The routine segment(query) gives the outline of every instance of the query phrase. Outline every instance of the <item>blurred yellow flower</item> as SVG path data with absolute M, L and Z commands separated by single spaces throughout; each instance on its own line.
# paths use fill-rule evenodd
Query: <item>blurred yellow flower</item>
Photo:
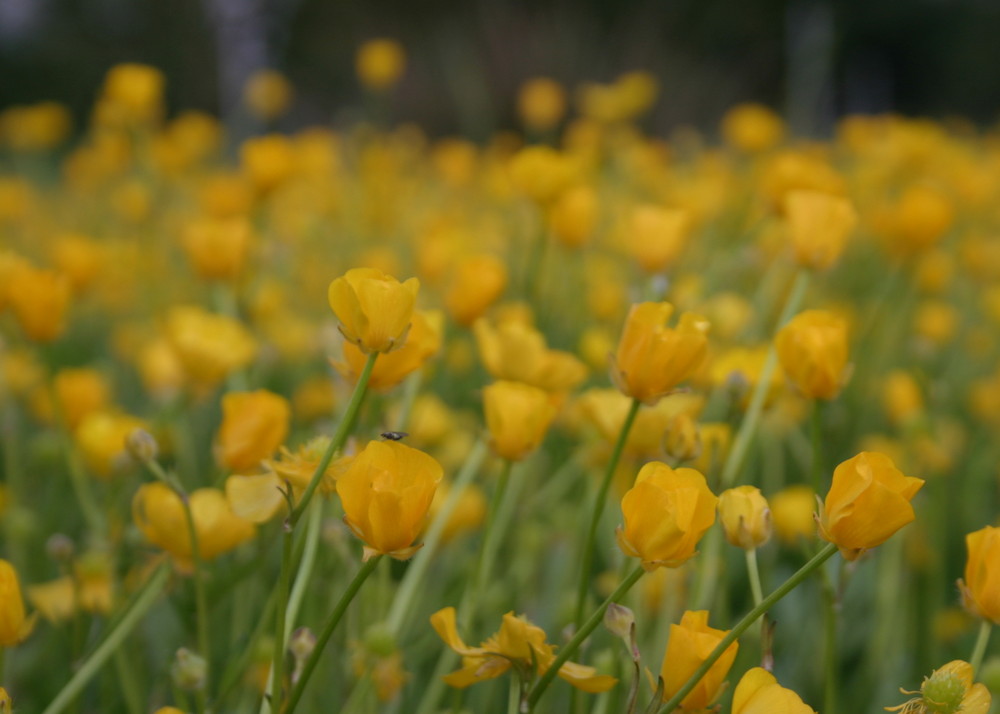
M 245 104 L 255 116 L 265 121 L 271 121 L 285 114 L 291 102 L 293 95 L 293 90 L 289 81 L 281 72 L 271 69 L 263 69 L 251 74 L 244 87 L 243 98 Z
M 83 417 L 74 432 L 74 440 L 87 466 L 94 475 L 101 479 L 107 480 L 132 462 L 126 449 L 126 439 L 135 429 L 148 429 L 148 425 L 137 417 L 109 409 L 90 412 Z
M 584 364 L 571 353 L 549 349 L 542 334 L 532 326 L 519 320 L 508 320 L 495 325 L 483 318 L 475 322 L 473 329 L 480 358 L 485 368 L 495 379 L 522 382 L 550 392 L 561 393 L 569 391 L 586 378 L 587 370 Z
M 355 268 L 331 282 L 328 292 L 329 305 L 340 322 L 340 329 L 345 338 L 367 354 L 374 352 L 387 352 L 402 346 L 406 340 L 406 334 L 410 327 L 419 285 L 417 278 L 411 278 L 401 283 L 393 277 L 379 270 L 368 268 Z
M 799 265 L 815 270 L 826 270 L 836 263 L 843 251 L 848 238 L 858 221 L 857 214 L 852 204 L 847 199 L 822 192 L 806 190 L 792 190 L 784 195 L 784 212 L 795 257 Z
M 778 333 L 775 344 L 782 369 L 789 379 L 804 396 L 814 399 L 832 400 L 839 394 L 848 378 L 847 363 L 848 357 L 847 326 L 844 320 L 832 312 L 820 310 L 807 310 L 794 317 Z
M 222 397 L 222 421 L 215 440 L 215 452 L 217 461 L 224 467 L 232 471 L 242 471 L 258 467 L 261 462 L 271 456 L 284 441 L 288 434 L 291 411 L 290 403 L 284 397 L 264 389 L 251 392 L 229 392 Z
M 991 694 L 983 683 L 973 683 L 975 674 L 971 665 L 963 660 L 954 660 L 933 671 L 930 677 L 925 678 L 919 691 L 919 696 L 895 707 L 885 707 L 886 711 L 898 712 L 902 714 L 988 714 L 992 700 Z M 918 694 L 901 688 L 903 694 Z
M 771 109 L 760 104 L 746 103 L 732 108 L 723 117 L 721 129 L 722 135 L 726 142 L 735 148 L 748 153 L 755 153 L 765 151 L 774 147 L 783 139 L 785 128 L 783 120 Z
M 1000 527 L 987 527 L 965 535 L 968 555 L 963 579 L 958 580 L 965 610 L 976 616 L 1000 625 Z
M 794 485 L 786 488 L 771 497 L 769 501 L 774 529 L 781 541 L 789 545 L 794 545 L 801 538 L 810 539 L 816 536 L 817 528 L 815 517 L 817 506 L 816 494 L 810 487 L 803 485 Z
M 886 455 L 875 452 L 863 452 L 842 463 L 835 469 L 830 490 L 824 501 L 819 523 L 819 531 L 822 538 L 837 545 L 846 559 L 855 561 L 865 550 L 879 546 L 903 526 L 914 520 L 915 514 L 910 502 L 925 482 L 918 478 L 904 476 Z
M 420 546 L 412 545 L 422 529 L 437 486 L 442 477 L 442 468 L 431 456 L 396 441 L 372 441 L 355 456 L 342 474 L 337 478 L 336 489 L 345 513 L 345 521 L 358 538 L 364 541 L 364 560 L 378 554 L 386 554 L 401 561 L 412 556 Z
M 368 41 L 359 48 L 355 60 L 355 65 L 358 78 L 367 89 L 378 92 L 385 91 L 394 86 L 399 80 L 405 70 L 406 62 L 406 56 L 404 48 L 396 40 L 381 38 Z
M 35 616 L 26 617 L 18 576 L 12 564 L 6 560 L 0 559 L 0 647 L 11 647 L 17 645 L 29 636 L 34 626 Z
M 523 460 L 540 445 L 556 413 L 556 409 L 549 394 L 541 389 L 524 383 L 509 381 L 498 381 L 482 389 L 486 426 L 490 433 L 490 444 L 497 455 L 511 461 Z
M 237 279 L 245 269 L 253 239 L 253 231 L 250 222 L 244 217 L 200 219 L 188 225 L 182 235 L 182 243 L 189 260 L 197 274 L 203 279 L 232 281 Z
M 211 313 L 195 306 L 177 306 L 169 310 L 165 322 L 165 334 L 187 374 L 196 381 L 209 386 L 215 385 L 231 373 L 249 365 L 257 355 L 258 345 L 254 337 L 241 322 L 227 316 Z
M 412 373 L 419 369 L 440 351 L 443 328 L 443 315 L 437 311 L 418 311 L 413 312 L 412 321 L 401 346 L 380 355 L 372 370 L 368 384 L 370 388 L 376 391 L 386 391 L 397 385 Z M 366 357 L 360 348 L 353 343 L 345 341 L 343 345 L 344 363 L 334 363 L 338 370 L 348 378 L 352 383 L 356 383 L 364 369 Z
M 673 306 L 668 303 L 647 302 L 631 306 L 611 367 L 611 377 L 621 392 L 648 405 L 653 405 L 700 367 L 707 353 L 707 322 L 692 313 L 683 313 L 676 329 L 665 326 L 673 311 Z
M 60 336 L 65 327 L 65 314 L 68 308 L 71 295 L 71 285 L 67 277 L 53 271 L 37 269 L 26 265 L 12 271 L 6 289 L 7 301 L 25 335 L 30 339 L 41 342 L 49 342 Z
M 445 305 L 449 314 L 456 323 L 467 327 L 484 314 L 489 307 L 499 299 L 507 285 L 508 277 L 506 265 L 499 259 L 491 255 L 473 255 L 459 261 L 453 269 L 452 279 L 445 296 Z
M 674 469 L 660 462 L 649 462 L 639 471 L 634 486 L 622 497 L 621 505 L 625 525 L 616 530 L 618 545 L 627 556 L 640 558 L 646 571 L 661 567 L 677 567 L 695 555 L 698 542 L 715 520 L 718 500 L 708 487 L 703 475 L 694 469 L 686 468 Z
M 519 116 L 529 130 L 541 132 L 549 131 L 557 126 L 566 113 L 567 103 L 566 91 L 558 82 L 546 77 L 539 77 L 527 81 L 519 89 L 517 100 L 517 107 Z
M 111 385 L 102 373 L 92 368 L 65 368 L 58 371 L 53 379 L 53 391 L 59 416 L 71 431 L 75 430 L 85 416 L 108 406 L 111 401 Z
M 654 205 L 641 205 L 632 210 L 629 221 L 623 229 L 625 246 L 630 256 L 634 258 L 642 269 L 649 273 L 663 273 L 668 271 L 678 259 L 685 247 L 691 223 L 688 213 L 681 209 L 672 209 Z

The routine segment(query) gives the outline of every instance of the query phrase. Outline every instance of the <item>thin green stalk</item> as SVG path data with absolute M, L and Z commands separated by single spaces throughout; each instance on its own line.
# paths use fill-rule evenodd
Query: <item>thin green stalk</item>
M 365 396 L 370 378 L 376 359 L 380 353 L 374 351 L 368 357 L 344 414 L 330 443 L 300 500 L 289 517 L 290 527 L 294 527 L 308 506 L 335 453 L 341 450 L 353 428 Z
M 44 711 L 43 714 L 57 714 L 65 710 L 118 648 L 156 601 L 169 579 L 169 566 L 163 563 L 150 578 L 131 608 L 119 621 L 114 629 L 94 652 L 81 666 Z
M 217 696 L 214 702 L 214 707 L 218 710 L 222 710 L 222 703 L 234 690 L 239 683 L 253 655 L 256 644 L 263 635 L 273 617 L 273 609 L 276 603 L 276 594 L 273 589 L 261 613 L 257 624 L 247 641 L 246 645 L 237 657 L 231 661 L 223 674 Z M 239 711 L 239 706 L 234 710 Z
M 77 501 L 80 506 L 89 531 L 93 537 L 102 538 L 105 532 L 104 517 L 94 497 L 88 477 L 84 470 L 68 432 L 64 436 L 64 446 L 71 484 Z
M 373 557 L 364 563 L 348 587 L 332 612 L 317 640 L 316 645 L 305 664 L 300 677 L 293 689 L 286 708 L 283 714 L 293 714 L 296 707 L 312 674 L 316 667 L 326 645 L 349 605 L 365 581 L 375 569 L 384 556 L 380 554 Z M 282 711 L 276 708 L 275 711 Z
M 521 677 L 515 674 L 515 676 L 512 676 L 509 685 L 507 709 L 507 714 L 519 714 L 521 694 Z
M 757 556 L 756 548 L 749 548 L 744 551 L 752 595 L 755 606 L 759 606 L 763 599 Z
M 620 431 L 604 474 L 603 479 L 596 495 L 586 538 L 581 555 L 582 562 L 573 623 L 578 626 L 582 620 L 591 578 L 593 554 L 599 522 L 605 506 L 610 485 L 641 404 L 639 400 L 633 399 Z
M 137 687 L 138 683 L 134 674 L 131 670 L 131 662 L 124 649 L 118 649 L 114 655 L 117 677 L 120 685 L 128 714 L 144 714 L 142 696 Z
M 823 493 L 821 480 L 822 468 L 822 451 L 823 403 L 819 399 L 813 401 L 811 413 L 811 435 L 812 457 L 810 473 L 810 482 L 815 493 Z
M 286 651 L 286 625 L 287 607 L 291 582 L 293 531 L 290 523 L 286 521 L 283 525 L 281 566 L 277 588 L 277 598 L 276 621 L 272 662 L 270 710 L 277 713 L 282 712 L 284 666 Z
M 837 640 L 837 626 L 836 593 L 827 573 L 823 569 L 822 587 L 824 642 L 824 714 L 836 714 L 838 681 Z
M 816 569 L 837 552 L 837 546 L 830 542 L 786 581 L 755 607 L 727 634 L 687 681 L 659 710 L 659 714 L 666 714 L 675 710 L 680 703 L 693 689 L 730 645 L 738 639 L 753 623 L 802 582 Z
M 978 672 L 982 663 L 992 629 L 992 623 L 988 620 L 984 619 L 981 624 L 979 631 L 969 662 L 973 670 L 974 674 Z
M 642 566 L 638 565 L 604 602 L 600 605 L 582 626 L 577 631 L 569 642 L 564 646 L 545 672 L 534 686 L 527 698 L 528 712 L 532 711 L 546 689 L 557 674 L 561 666 L 569 660 L 588 636 L 603 620 L 605 612 L 611 603 L 619 602 L 645 572 Z
M 319 501 L 310 510 L 306 524 L 305 541 L 297 574 L 291 590 L 286 611 L 285 640 L 289 638 L 305 595 L 306 589 L 315 565 L 322 526 L 323 510 L 323 502 Z
M 474 570 L 471 589 L 466 592 L 467 597 L 463 597 L 464 608 L 459 617 L 466 621 L 462 624 L 467 627 L 473 621 L 472 610 L 479 601 L 484 582 L 492 568 L 494 556 L 495 543 L 499 536 L 496 525 L 498 520 L 497 516 L 501 509 L 510 479 L 513 463 L 508 460 L 504 460 L 494 493 L 490 502 L 479 551 Z
M 389 631 L 398 637 L 408 615 L 412 610 L 413 597 L 432 561 L 442 534 L 461 496 L 463 490 L 479 470 L 487 449 L 485 442 L 481 440 L 476 443 L 451 486 L 448 497 L 429 528 L 424 539 L 423 548 L 415 555 L 405 573 L 393 601 L 386 620 Z

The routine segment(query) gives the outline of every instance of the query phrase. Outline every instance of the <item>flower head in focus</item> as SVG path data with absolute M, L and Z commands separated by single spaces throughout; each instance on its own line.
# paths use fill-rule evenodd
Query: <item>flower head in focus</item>
M 898 712 L 902 714 L 988 714 L 992 700 L 990 693 L 983 683 L 973 683 L 974 673 L 970 664 L 961 660 L 955 660 L 946 664 L 924 679 L 919 692 L 912 692 L 900 688 L 901 693 L 920 695 L 902 704 L 892 707 L 885 707 L 885 711 Z

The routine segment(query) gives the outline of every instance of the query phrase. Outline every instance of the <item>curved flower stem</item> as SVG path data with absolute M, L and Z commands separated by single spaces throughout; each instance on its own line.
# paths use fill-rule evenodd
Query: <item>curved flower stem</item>
M 324 475 L 334 455 L 342 449 L 353 428 L 365 396 L 370 378 L 376 359 L 380 353 L 374 351 L 368 357 L 340 423 L 298 504 L 292 511 L 289 517 L 289 524 L 293 529 L 307 507 Z
M 603 620 L 605 612 L 611 603 L 617 603 L 646 572 L 640 564 L 624 579 L 610 596 L 603 602 L 577 631 L 569 642 L 561 649 L 559 653 L 536 683 L 527 697 L 528 711 L 532 711 L 545 690 L 557 674 L 561 666 L 572 657 L 582 643 Z
M 573 622 L 578 627 L 582 620 L 590 583 L 593 554 L 599 522 L 605 506 L 611 481 L 616 470 L 641 403 L 638 399 L 633 399 L 620 431 L 595 499 L 586 540 L 584 544 L 581 558 L 582 562 Z
M 134 601 L 131 607 L 120 619 L 112 632 L 104 639 L 102 643 L 77 671 L 44 711 L 43 714 L 58 714 L 66 709 L 112 655 L 153 605 L 168 581 L 170 568 L 165 562 L 155 571 Z
M 282 714 L 292 714 L 299 701 L 310 678 L 317 665 L 326 645 L 349 605 L 365 581 L 384 556 L 380 554 L 373 557 L 364 563 L 348 587 L 332 612 L 317 640 L 315 648 L 304 665 L 300 678 L 293 688 L 286 707 Z
M 678 707 L 680 703 L 693 689 L 730 645 L 734 642 L 761 616 L 769 610 L 779 601 L 801 583 L 816 569 L 837 552 L 837 545 L 829 543 L 780 586 L 755 607 L 727 634 L 686 682 L 659 710 L 660 714 L 671 712 Z
M 974 674 L 978 672 L 982 663 L 992 629 L 992 623 L 988 620 L 984 619 L 981 624 L 977 638 L 969 662 L 973 670 Z

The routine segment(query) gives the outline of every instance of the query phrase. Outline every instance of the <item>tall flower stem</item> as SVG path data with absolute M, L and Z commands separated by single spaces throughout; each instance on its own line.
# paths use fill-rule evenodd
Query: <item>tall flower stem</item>
M 639 400 L 633 399 L 620 431 L 595 498 L 586 538 L 581 555 L 582 562 L 573 622 L 579 626 L 582 620 L 590 584 L 594 548 L 600 519 L 606 504 L 607 496 L 610 485 L 641 404 Z
M 527 697 L 528 711 L 532 711 L 546 689 L 557 674 L 561 666 L 573 656 L 583 642 L 590 634 L 603 620 L 606 611 L 610 604 L 620 601 L 643 575 L 645 571 L 640 564 L 624 579 L 610 596 L 603 602 L 577 631 L 572 638 L 559 652 L 546 671 L 539 679 Z
M 762 588 L 758 565 L 757 555 L 755 547 L 744 550 L 752 596 L 755 606 L 759 606 L 763 599 Z
M 292 560 L 294 529 L 306 510 L 335 454 L 342 449 L 355 424 L 363 402 L 374 365 L 379 353 L 375 351 L 369 355 L 341 420 L 297 505 L 291 508 L 283 527 L 281 568 L 276 588 L 278 599 L 276 608 L 275 644 L 270 678 L 262 709 L 281 713 L 281 708 L 286 640 L 288 602 L 291 585 L 293 566 Z M 268 704 L 267 691 L 271 696 Z
M 984 619 L 981 624 L 973 650 L 969 661 L 974 673 L 978 672 L 982 663 L 992 629 L 992 623 L 988 620 Z
M 119 647 L 143 617 L 155 603 L 168 581 L 170 567 L 164 563 L 153 573 L 128 610 L 118 621 L 116 625 L 93 653 L 82 665 L 43 712 L 43 714 L 59 714 L 69 706 Z
M 769 610 L 786 595 L 805 580 L 809 575 L 837 552 L 837 546 L 830 542 L 786 581 L 749 612 L 734 628 L 727 633 L 711 653 L 686 682 L 659 710 L 660 714 L 672 713 L 684 698 L 688 695 L 730 645 L 734 642 L 760 617 Z
M 838 678 L 837 645 L 837 615 L 836 590 L 824 570 L 822 581 L 824 642 L 824 714 L 835 714 L 837 705 Z
M 484 583 L 490 572 L 495 558 L 496 543 L 501 534 L 497 526 L 498 516 L 504 501 L 514 463 L 509 460 L 504 460 L 501 468 L 501 472 L 489 506 L 487 517 L 472 579 L 471 588 L 467 589 L 462 601 L 462 615 L 466 621 L 463 626 L 469 626 L 473 621 L 473 610 L 479 601 Z
M 307 684 L 319 661 L 325 647 L 348 607 L 365 581 L 375 569 L 384 556 L 380 554 L 371 558 L 363 564 L 330 615 L 317 639 L 316 645 L 305 664 L 298 681 L 293 688 L 286 707 L 282 714 L 292 714 L 301 698 Z

